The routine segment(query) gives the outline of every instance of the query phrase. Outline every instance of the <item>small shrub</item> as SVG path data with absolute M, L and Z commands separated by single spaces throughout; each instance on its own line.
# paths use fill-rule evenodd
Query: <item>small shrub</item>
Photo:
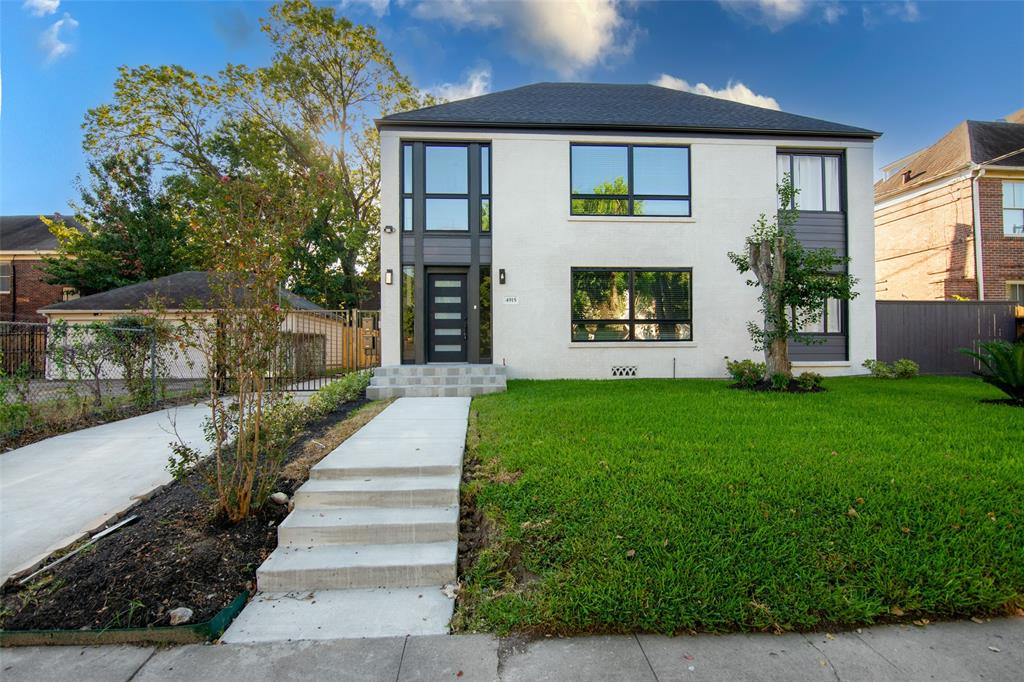
M 741 386 L 749 388 L 754 387 L 764 379 L 766 368 L 765 363 L 760 363 L 747 359 L 736 361 L 727 361 L 726 364 L 727 371 L 735 382 Z
M 333 411 L 345 402 L 349 402 L 362 398 L 370 382 L 371 372 L 367 370 L 350 373 L 326 385 L 315 393 L 310 399 L 309 407 L 314 419 L 318 418 Z
M 30 413 L 27 397 L 29 384 L 28 375 L 28 366 L 23 364 L 15 373 L 9 375 L 2 368 L 0 364 L 0 438 L 14 437 L 26 428 L 28 424 Z M 0 363 L 4 356 L 0 351 Z
M 901 379 L 905 379 L 917 377 L 919 373 L 919 364 L 906 358 L 895 361 L 891 366 L 891 371 L 894 378 Z
M 770 380 L 771 385 L 774 390 L 783 391 L 787 389 L 791 380 L 790 375 L 780 372 L 771 375 Z
M 863 366 L 868 369 L 873 377 L 886 379 L 906 379 L 918 376 L 919 372 L 919 366 L 915 361 L 904 358 L 896 361 L 890 364 L 883 361 L 871 359 L 864 361 Z
M 975 373 L 984 381 L 1004 392 L 1013 400 L 1024 405 L 1024 340 L 1012 344 L 1005 341 L 996 341 L 981 343 L 979 352 L 963 349 L 959 351 L 976 359 L 982 364 L 982 371 Z
M 878 360 L 870 359 L 864 361 L 863 365 L 870 373 L 873 377 L 880 378 L 893 378 L 892 370 L 888 363 Z
M 824 378 L 821 374 L 814 372 L 808 371 L 800 374 L 796 379 L 797 383 L 801 389 L 809 391 L 815 390 L 821 388 Z

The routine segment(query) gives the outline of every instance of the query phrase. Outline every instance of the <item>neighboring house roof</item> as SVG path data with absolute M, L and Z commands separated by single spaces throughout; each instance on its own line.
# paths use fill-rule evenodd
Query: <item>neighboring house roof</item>
M 155 295 L 169 310 L 180 310 L 192 305 L 209 305 L 215 297 L 210 285 L 211 273 L 200 271 L 187 271 L 55 304 L 41 308 L 39 312 L 104 311 L 128 311 L 144 309 Z M 281 298 L 291 309 L 317 311 L 323 308 L 302 297 L 282 289 Z
M 377 120 L 378 128 L 394 126 L 498 127 L 655 130 L 672 131 L 821 135 L 864 138 L 877 138 L 881 134 L 870 130 L 652 85 L 580 83 L 538 83 L 517 88 L 387 116 Z
M 875 184 L 875 196 L 877 200 L 897 195 L 969 167 L 973 164 L 1001 167 L 1024 167 L 1024 124 L 1005 121 L 990 122 L 967 120 L 962 122 L 933 145 L 885 168 L 890 176 Z
M 37 215 L 28 215 L 0 216 L 0 252 L 15 251 L 55 251 L 57 247 L 57 240 L 49 230 L 48 226 Z M 82 230 L 83 229 L 74 219 L 56 214 L 47 216 L 52 219 L 63 219 L 66 225 Z

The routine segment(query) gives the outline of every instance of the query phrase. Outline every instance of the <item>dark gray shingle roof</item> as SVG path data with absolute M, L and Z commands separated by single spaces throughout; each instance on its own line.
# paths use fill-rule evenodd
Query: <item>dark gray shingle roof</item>
M 57 241 L 38 215 L 22 215 L 0 216 L 0 251 L 54 251 L 57 247 Z M 56 214 L 47 216 L 52 219 L 62 218 L 67 226 L 82 229 L 74 219 Z
M 158 296 L 169 310 L 179 310 L 193 304 L 204 305 L 214 300 L 209 280 L 214 273 L 199 271 L 187 271 L 51 305 L 40 309 L 47 312 L 68 311 L 128 311 L 144 309 L 153 296 Z M 282 299 L 292 309 L 318 311 L 321 307 L 293 293 L 282 290 Z
M 879 137 L 879 132 L 652 85 L 580 83 L 538 83 L 517 88 L 387 116 L 377 120 L 378 127 L 401 126 L 520 127 L 729 132 L 747 133 L 812 134 L 846 137 Z

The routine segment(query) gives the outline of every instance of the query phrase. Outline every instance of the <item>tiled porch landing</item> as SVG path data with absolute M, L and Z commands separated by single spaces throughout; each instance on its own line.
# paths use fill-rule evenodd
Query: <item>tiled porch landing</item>
M 367 393 L 368 399 L 382 399 L 402 397 L 469 397 L 477 395 L 504 391 L 506 387 L 506 368 L 500 365 L 442 364 L 424 365 L 395 365 L 376 368 Z

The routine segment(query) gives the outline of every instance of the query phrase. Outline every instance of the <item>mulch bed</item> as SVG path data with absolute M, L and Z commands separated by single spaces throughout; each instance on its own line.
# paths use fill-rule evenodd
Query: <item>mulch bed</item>
M 117 531 L 23 587 L 12 581 L 0 591 L 0 628 L 7 630 L 50 629 L 91 629 L 169 625 L 168 611 L 183 606 L 193 610 L 192 623 L 206 622 L 243 591 L 255 592 L 255 570 L 277 546 L 277 524 L 288 514 L 286 507 L 268 503 L 254 517 L 230 527 L 213 521 L 210 503 L 198 493 L 199 474 L 193 474 L 188 483 L 176 482 L 129 512 L 140 516 L 140 520 Z M 349 403 L 307 427 L 303 437 L 290 449 L 286 463 L 300 454 L 308 441 L 318 439 L 366 400 Z M 303 482 L 280 479 L 277 489 L 291 494 Z
M 795 379 L 790 381 L 789 385 L 784 389 L 777 389 L 769 381 L 764 381 L 752 386 L 747 386 L 736 383 L 730 384 L 729 388 L 740 390 L 744 390 L 757 392 L 790 393 L 818 393 L 828 390 L 821 386 L 809 388 L 803 388 Z

